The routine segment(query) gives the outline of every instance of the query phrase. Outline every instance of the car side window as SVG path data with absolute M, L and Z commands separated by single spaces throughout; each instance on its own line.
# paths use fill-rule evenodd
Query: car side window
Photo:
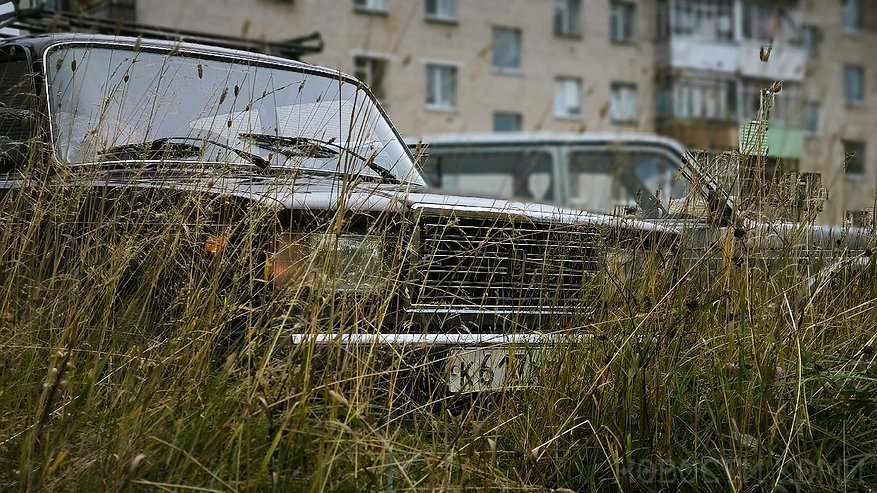
M 610 213 L 624 213 L 616 209 L 638 206 L 644 208 L 650 204 L 644 212 L 647 217 L 660 217 L 659 204 L 666 208 L 669 203 L 684 196 L 687 181 L 679 176 L 677 164 L 662 154 L 654 152 L 605 149 L 575 151 L 569 154 L 570 186 L 570 201 L 572 205 L 595 212 Z
M 0 48 L 0 169 L 9 169 L 23 166 L 29 157 L 36 131 L 36 95 L 31 64 L 25 50 L 17 46 Z
M 431 185 L 439 187 L 452 192 L 539 201 L 554 201 L 554 184 L 552 178 L 552 159 L 550 154 L 542 151 L 505 150 L 485 151 L 448 151 L 432 148 L 424 172 Z

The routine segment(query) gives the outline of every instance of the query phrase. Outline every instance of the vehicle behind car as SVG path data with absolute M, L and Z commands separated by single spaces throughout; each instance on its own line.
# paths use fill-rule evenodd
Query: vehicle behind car
M 821 226 L 813 223 L 826 194 L 817 177 L 806 173 L 785 182 L 779 199 L 750 201 L 744 195 L 754 190 L 764 196 L 769 180 L 756 180 L 742 172 L 745 157 L 730 155 L 715 157 L 708 169 L 674 140 L 647 133 L 590 133 L 580 134 L 511 132 L 487 134 L 443 134 L 408 140 L 410 147 L 422 150 L 421 167 L 428 184 L 448 192 L 549 201 L 558 205 L 621 217 L 633 217 L 680 231 L 684 242 L 683 254 L 689 266 L 711 266 L 700 270 L 706 284 L 720 268 L 721 255 L 741 259 L 745 256 L 768 271 L 794 267 L 804 283 L 814 287 L 829 274 L 833 276 L 851 266 L 858 271 L 870 262 L 864 255 L 873 235 L 863 228 Z

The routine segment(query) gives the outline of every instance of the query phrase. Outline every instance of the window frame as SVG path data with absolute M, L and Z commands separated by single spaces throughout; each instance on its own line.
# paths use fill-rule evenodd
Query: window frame
M 583 82 L 582 78 L 571 76 L 556 76 L 554 79 L 554 92 L 553 117 L 560 119 L 580 121 L 584 115 L 584 105 Z M 565 95 L 574 94 L 567 89 L 567 84 L 573 84 L 576 90 L 575 92 L 578 105 L 577 112 L 559 111 L 561 106 L 567 109 L 571 108 L 571 105 L 565 101 Z M 567 104 L 560 104 L 561 96 Z
M 426 94 L 424 99 L 426 108 L 430 110 L 445 111 L 454 111 L 457 107 L 458 78 L 459 72 L 459 66 L 453 63 L 437 61 L 427 61 L 425 64 L 425 82 Z M 430 102 L 431 93 L 430 88 L 431 83 L 435 85 L 438 89 L 437 95 L 434 101 Z M 450 79 L 444 80 L 439 72 L 448 70 L 451 76 Z M 451 80 L 450 91 L 441 88 L 442 84 L 448 80 Z M 431 72 L 435 74 L 436 79 L 431 82 Z M 450 103 L 444 103 L 447 99 Z
M 523 114 L 515 111 L 494 111 L 491 115 L 491 124 L 492 132 L 496 133 L 519 132 L 523 130 Z M 506 117 L 516 120 L 516 128 L 510 129 L 497 129 L 497 117 Z
M 520 74 L 522 71 L 522 31 L 520 28 L 494 25 L 491 30 L 491 68 L 494 73 L 505 74 Z M 499 60 L 497 48 L 498 48 L 498 35 L 505 33 L 512 35 L 511 39 L 513 42 L 511 46 L 517 51 L 517 56 L 511 59 L 516 60 L 516 64 L 512 65 L 498 64 Z
M 845 34 L 860 34 L 863 30 L 863 15 L 861 0 L 843 0 L 841 8 L 841 13 L 842 29 Z
M 741 101 L 738 100 L 736 80 L 717 77 L 713 78 L 703 77 L 682 77 L 666 82 L 669 88 L 670 116 L 663 119 L 680 119 L 678 120 L 736 123 L 739 118 Z M 714 103 L 711 107 L 710 102 Z
M 848 106 L 861 107 L 865 105 L 866 89 L 865 85 L 866 81 L 865 67 L 860 64 L 855 64 L 847 63 L 843 65 L 842 85 L 844 101 Z M 847 78 L 852 74 L 857 74 L 858 79 L 858 94 L 852 94 L 850 90 L 851 80 Z
M 553 6 L 552 29 L 555 36 L 560 37 L 579 38 L 583 35 L 582 22 L 582 4 L 581 0 L 554 0 Z
M 635 83 L 619 81 L 613 81 L 610 85 L 610 109 L 609 113 L 611 122 L 617 124 L 634 124 L 638 123 L 637 117 L 639 104 L 638 103 L 638 87 Z M 620 117 L 616 115 L 616 93 L 621 94 L 626 90 L 628 91 L 628 97 L 632 97 L 633 104 L 632 109 L 632 114 L 629 116 L 623 115 Z
M 617 0 L 613 0 L 610 4 L 610 18 L 609 22 L 610 42 L 617 44 L 630 44 L 635 42 L 637 38 L 637 27 L 636 18 L 637 8 L 636 4 L 629 1 Z
M 458 22 L 458 7 L 457 0 L 424 0 L 424 19 L 428 21 L 443 23 L 454 23 Z M 430 2 L 432 2 L 435 7 L 434 12 L 430 12 Z M 448 5 L 451 5 L 450 9 L 446 9 Z
M 734 0 L 717 0 L 707 3 L 697 0 L 675 0 L 670 4 L 669 21 L 669 27 L 670 35 L 680 35 L 707 41 L 724 42 L 733 43 L 735 38 L 735 25 L 738 21 L 735 17 Z M 713 24 L 715 36 L 710 37 L 704 36 L 709 30 L 695 30 L 695 26 L 700 26 L 705 22 Z M 729 24 L 726 29 L 719 29 L 722 17 L 727 17 Z
M 808 60 L 814 60 L 819 58 L 821 44 L 823 37 L 822 29 L 818 26 L 813 24 L 806 24 L 802 26 L 802 46 L 805 50 Z
M 386 15 L 389 13 L 388 0 L 353 0 L 353 12 L 371 14 Z

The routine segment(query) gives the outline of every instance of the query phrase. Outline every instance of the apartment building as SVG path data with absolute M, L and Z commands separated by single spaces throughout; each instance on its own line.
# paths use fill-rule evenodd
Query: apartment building
M 366 80 L 406 136 L 443 132 L 525 131 L 651 131 L 674 137 L 689 147 L 717 153 L 738 147 L 740 128 L 758 116 L 761 90 L 781 80 L 783 88 L 771 98 L 767 144 L 769 172 L 820 172 L 831 193 L 821 220 L 836 223 L 847 217 L 846 211 L 873 208 L 877 172 L 877 3 L 873 0 L 331 0 L 137 0 L 135 9 L 138 22 L 277 40 L 320 30 L 326 43 L 324 51 L 306 61 L 338 68 Z M 134 0 L 77 1 L 98 9 L 121 4 L 127 12 Z
M 139 0 L 138 21 L 188 28 L 279 39 L 319 29 L 326 43 L 323 53 L 306 60 L 338 68 L 363 78 L 377 94 L 405 135 L 451 131 L 534 130 L 593 131 L 649 129 L 653 127 L 654 33 L 654 2 L 563 0 L 331 0 L 186 0 L 172 3 L 159 0 Z

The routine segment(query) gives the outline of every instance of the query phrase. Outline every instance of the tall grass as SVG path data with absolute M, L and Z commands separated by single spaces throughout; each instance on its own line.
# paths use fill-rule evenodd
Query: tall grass
M 575 490 L 864 490 L 877 483 L 877 376 L 874 303 L 877 292 L 873 262 L 857 274 L 844 271 L 809 288 L 796 244 L 773 253 L 770 263 L 756 241 L 732 230 L 705 251 L 684 246 L 664 258 L 621 267 L 607 264 L 589 287 L 594 302 L 551 330 L 566 336 L 542 349 L 534 381 L 513 391 L 468 399 L 448 399 L 438 379 L 443 355 L 422 347 L 317 345 L 312 338 L 290 342 L 289 333 L 373 332 L 388 324 L 394 296 L 410 282 L 403 266 L 388 275 L 377 297 L 338 296 L 331 285 L 292 283 L 279 292 L 267 292 L 263 265 L 266 231 L 276 231 L 280 221 L 272 209 L 194 191 L 163 198 L 130 182 L 110 191 L 84 183 L 106 180 L 103 170 L 80 170 L 78 177 L 34 172 L 22 174 L 29 186 L 3 197 L 0 248 L 0 487 L 5 490 L 96 491 L 152 490 L 175 491 L 533 490 L 568 488 Z M 359 231 L 393 245 L 396 259 L 405 257 L 411 224 L 383 215 Z M 310 228 L 339 232 L 357 223 L 356 217 L 339 212 Z

